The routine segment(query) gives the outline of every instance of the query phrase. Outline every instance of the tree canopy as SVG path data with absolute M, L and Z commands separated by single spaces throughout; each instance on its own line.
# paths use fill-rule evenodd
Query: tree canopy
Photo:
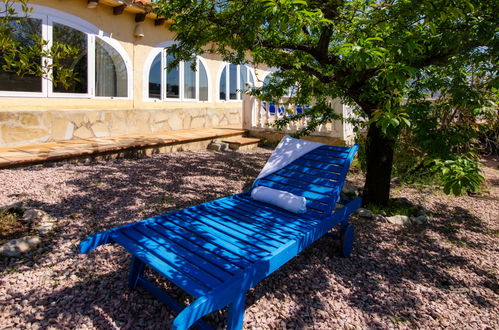
M 389 1 L 373 0 L 239 0 L 231 1 L 209 0 L 160 0 L 155 2 L 154 10 L 161 16 L 174 20 L 170 29 L 177 33 L 178 43 L 167 50 L 176 54 L 177 60 L 192 59 L 195 55 L 207 52 L 218 52 L 225 60 L 235 63 L 263 64 L 280 70 L 269 86 L 254 92 L 264 98 L 280 98 L 290 86 L 297 86 L 296 94 L 290 101 L 296 104 L 314 104 L 304 115 L 311 118 L 311 127 L 337 118 L 330 106 L 331 99 L 339 97 L 343 102 L 357 107 L 367 129 L 366 150 L 366 181 L 364 196 L 366 203 L 386 204 L 388 200 L 394 151 L 402 133 L 423 158 L 446 175 L 446 192 L 462 193 L 463 189 L 475 189 L 482 180 L 469 140 L 475 137 L 479 124 L 496 112 L 495 103 L 497 96 L 497 21 L 498 3 L 493 0 L 393 0 Z M 471 132 L 466 126 L 474 126 Z

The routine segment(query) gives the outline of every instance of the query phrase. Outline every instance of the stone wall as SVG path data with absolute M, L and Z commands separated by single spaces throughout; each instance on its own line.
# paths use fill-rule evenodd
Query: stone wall
M 328 136 L 321 136 L 315 135 L 313 136 L 303 136 L 299 138 L 309 141 L 321 143 L 334 146 L 342 146 L 354 144 L 350 141 L 346 141 L 340 138 Z M 267 140 L 267 141 L 276 143 L 280 141 L 286 133 L 277 132 L 272 130 L 254 130 L 250 129 L 247 134 L 251 137 L 259 138 Z
M 209 127 L 241 125 L 241 107 L 236 105 L 235 107 L 219 109 L 209 108 L 198 108 L 190 109 L 186 108 L 170 109 L 101 110 L 35 111 L 0 111 L 0 146 L 13 146 L 34 143 L 63 140 L 93 138 L 160 132 L 182 129 L 209 128 Z

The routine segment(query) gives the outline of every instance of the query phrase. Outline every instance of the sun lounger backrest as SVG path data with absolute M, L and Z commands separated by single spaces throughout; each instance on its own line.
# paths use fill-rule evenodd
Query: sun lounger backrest
M 331 215 L 337 202 L 352 160 L 359 147 L 356 145 L 349 147 L 328 146 L 324 145 L 302 156 L 283 168 L 256 181 L 255 186 L 264 186 L 276 189 L 290 192 L 296 195 L 305 197 L 307 200 L 307 214 L 313 214 L 320 217 Z

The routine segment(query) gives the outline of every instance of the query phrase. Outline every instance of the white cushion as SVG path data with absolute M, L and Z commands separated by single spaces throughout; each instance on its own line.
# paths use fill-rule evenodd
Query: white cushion
M 289 192 L 283 191 L 262 186 L 258 186 L 251 191 L 251 197 L 255 200 L 267 203 L 281 208 L 294 213 L 306 213 L 306 199 L 303 197 L 295 195 Z

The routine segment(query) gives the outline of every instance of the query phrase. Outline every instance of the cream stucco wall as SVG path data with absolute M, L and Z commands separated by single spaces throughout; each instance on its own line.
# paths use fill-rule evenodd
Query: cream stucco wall
M 141 38 L 134 37 L 135 21 L 135 14 L 127 11 L 120 15 L 115 16 L 111 7 L 102 3 L 94 9 L 87 9 L 87 0 L 30 0 L 31 4 L 52 8 L 68 14 L 76 16 L 97 27 L 105 35 L 119 43 L 125 51 L 133 67 L 132 84 L 132 95 L 126 99 L 39 97 L 12 97 L 0 96 L 0 145 L 13 145 L 85 137 L 114 136 L 131 132 L 142 133 L 182 128 L 210 127 L 224 125 L 241 125 L 241 102 L 223 102 L 217 101 L 218 74 L 223 63 L 218 56 L 210 54 L 203 56 L 210 81 L 210 90 L 209 102 L 148 101 L 143 94 L 147 91 L 144 70 L 149 69 L 144 67 L 146 61 L 155 47 L 174 38 L 173 33 L 165 26 L 154 26 L 154 19 L 148 18 L 142 24 L 145 36 Z M 264 70 L 257 70 L 257 86 L 265 76 Z M 124 130 L 123 125 L 135 126 Z M 116 122 L 106 122 L 112 119 Z

